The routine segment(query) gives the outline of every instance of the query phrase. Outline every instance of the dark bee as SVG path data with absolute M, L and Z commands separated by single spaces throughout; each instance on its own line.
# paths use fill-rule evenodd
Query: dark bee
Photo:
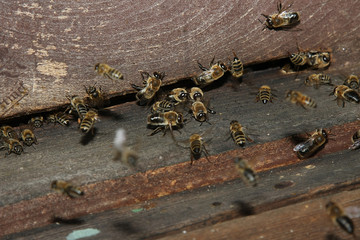
M 76 198 L 84 195 L 84 192 L 79 189 L 79 188 L 68 182 L 59 180 L 53 180 L 51 184 L 51 188 L 54 190 L 67 195 L 71 198 Z
M 246 141 L 253 142 L 253 140 L 246 135 L 241 124 L 238 121 L 234 120 L 230 122 L 230 132 L 231 136 L 236 144 L 242 147 L 245 145 Z
M 114 80 L 119 80 L 123 79 L 123 74 L 119 71 L 113 68 L 106 64 L 102 63 L 97 63 L 95 66 L 95 71 L 100 75 L 102 75 L 107 77 L 113 81 Z
M 147 119 L 147 123 L 149 128 L 154 129 L 152 133 L 149 135 L 151 136 L 159 132 L 159 131 L 163 131 L 165 136 L 166 130 L 170 129 L 171 135 L 173 130 L 174 129 L 178 129 L 182 127 L 184 121 L 183 119 L 183 115 L 174 111 L 168 111 L 170 112 L 160 113 L 155 113 L 148 115 Z
M 357 150 L 356 149 L 360 148 L 360 130 L 356 131 L 353 135 L 351 139 L 353 143 L 349 148 L 349 149 L 353 150 Z
M 312 74 L 306 78 L 305 83 L 306 86 L 314 86 L 314 88 L 318 89 L 320 85 L 332 85 L 330 76 L 326 75 L 322 73 L 318 73 L 320 74 Z
M 193 163 L 193 161 L 198 159 L 202 156 L 201 155 L 203 151 L 205 155 L 207 160 L 210 162 L 210 161 L 208 158 L 208 151 L 206 150 L 204 141 L 201 135 L 197 134 L 194 134 L 190 136 L 190 141 L 189 139 L 190 144 L 191 156 L 191 166 Z
M 21 133 L 21 138 L 24 143 L 26 144 L 24 145 L 31 146 L 33 144 L 37 144 L 37 140 L 32 130 L 30 129 L 23 129 Z
M 172 90 L 168 96 L 168 99 L 172 101 L 176 105 L 178 104 L 186 101 L 188 97 L 188 93 L 187 93 L 186 89 L 182 88 L 176 88 Z
M 228 70 L 227 66 L 223 63 L 222 62 L 218 62 L 214 64 L 215 56 L 210 63 L 210 68 L 207 68 L 203 67 L 198 61 L 198 65 L 201 70 L 203 70 L 203 72 L 199 75 L 198 76 L 193 78 L 193 80 L 196 85 L 205 86 L 222 77 L 227 70 Z
M 70 112 L 71 114 L 74 109 L 77 113 L 80 119 L 83 119 L 86 114 L 88 110 L 88 108 L 83 99 L 83 98 L 80 97 L 75 95 L 75 96 L 70 97 L 66 97 L 70 100 L 70 105 L 71 103 L 69 114 Z
M 334 224 L 339 226 L 345 231 L 350 234 L 354 234 L 354 225 L 352 220 L 346 215 L 344 213 L 343 209 L 337 204 L 331 201 L 330 202 L 326 204 L 326 208 L 329 215 L 330 215 L 331 219 Z
M 28 122 L 29 125 L 30 123 L 33 127 L 37 128 L 40 128 L 43 124 L 44 120 L 43 116 L 39 116 L 31 118 Z
M 337 98 L 336 99 L 338 106 L 340 106 L 344 107 L 345 105 L 345 101 L 351 102 L 360 103 L 360 97 L 358 92 L 353 89 L 352 89 L 345 85 L 337 85 L 339 86 L 335 86 L 333 92 L 329 95 L 333 95 Z
M 89 86 L 89 87 L 84 86 L 85 88 L 85 90 L 88 96 L 84 98 L 88 106 L 99 109 L 99 108 L 103 108 L 105 101 L 105 96 L 100 87 L 97 88 L 94 83 L 94 85 L 93 86 Z
M 16 139 L 8 138 L 3 137 L 3 144 L 2 148 L 4 148 L 8 150 L 8 151 L 5 155 L 5 157 L 13 152 L 14 153 L 18 155 L 20 155 L 23 151 L 23 146 L 20 141 Z
M 138 90 L 138 93 L 136 95 L 139 105 L 144 105 L 152 100 L 160 88 L 162 83 L 162 80 L 165 76 L 165 74 L 163 73 L 154 72 L 153 75 L 148 74 L 150 73 L 144 72 L 140 72 L 141 76 L 142 76 L 144 88 L 141 87 L 134 84 L 130 85 L 136 90 Z
M 151 110 L 152 113 L 159 113 L 168 112 L 174 110 L 174 108 L 175 106 L 173 102 L 165 100 L 160 100 L 162 101 L 158 101 L 153 104 Z
M 277 10 L 278 12 L 271 15 L 260 14 L 266 18 L 264 25 L 265 24 L 264 30 L 266 28 L 278 30 L 280 29 L 293 27 L 294 26 L 300 22 L 300 14 L 297 12 L 287 12 L 282 6 L 282 5 L 280 1 L 277 5 Z
M 249 165 L 246 161 L 240 158 L 236 158 L 235 161 L 235 166 L 237 170 L 240 174 L 241 178 L 248 184 L 255 186 L 257 185 L 257 176 L 255 172 Z
M 312 156 L 324 147 L 327 142 L 328 138 L 327 132 L 323 129 L 317 129 L 306 141 L 298 144 L 294 147 L 293 151 L 295 151 L 297 155 L 300 159 L 303 159 L 308 158 Z
M 271 102 L 272 104 L 272 100 L 275 99 L 275 95 L 272 92 L 270 87 L 266 85 L 264 85 L 260 87 L 258 93 L 256 97 L 256 102 L 261 101 L 265 104 L 268 102 Z
M 359 88 L 359 78 L 355 75 L 351 75 L 347 77 L 344 82 L 343 85 L 345 85 L 351 88 L 351 89 L 358 90 Z
M 80 130 L 84 133 L 88 133 L 91 129 L 93 131 L 96 120 L 98 120 L 98 115 L 96 111 L 94 110 L 89 110 L 85 115 L 81 122 L 80 126 Z
M 18 139 L 18 135 L 14 129 L 10 126 L 2 126 L 1 128 L 0 126 L 0 130 L 3 137 L 7 138 Z
M 202 90 L 200 88 L 196 87 L 192 87 L 189 94 L 190 99 L 194 101 L 202 101 L 204 96 L 204 94 Z
M 292 103 L 300 106 L 306 109 L 306 107 L 315 108 L 317 106 L 314 100 L 298 91 L 290 90 L 286 93 L 286 99 L 290 101 Z
M 232 62 L 231 60 L 231 67 L 230 71 L 233 77 L 238 78 L 240 78 L 243 74 L 244 69 L 243 66 L 242 62 L 237 56 L 235 52 L 233 52 L 234 58 Z

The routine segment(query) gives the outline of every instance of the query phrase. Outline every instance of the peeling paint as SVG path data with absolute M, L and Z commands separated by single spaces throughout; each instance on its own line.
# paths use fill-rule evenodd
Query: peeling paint
M 53 61 L 49 60 L 43 60 L 37 64 L 37 68 L 36 68 L 41 74 L 49 76 L 52 76 L 58 79 L 67 75 L 67 67 L 68 67 L 66 63 L 62 62 Z
M 59 17 L 57 18 L 62 20 L 63 19 L 67 19 L 69 17 L 67 16 L 57 16 Z
M 75 230 L 66 237 L 66 240 L 75 240 L 79 239 L 93 236 L 98 234 L 101 232 L 97 229 L 91 228 L 86 228 L 88 229 L 76 230 Z

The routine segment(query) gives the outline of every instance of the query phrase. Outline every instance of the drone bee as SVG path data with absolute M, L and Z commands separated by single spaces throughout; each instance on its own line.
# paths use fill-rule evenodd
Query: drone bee
M 23 131 L 22 129 L 21 136 L 22 141 L 26 144 L 24 145 L 31 146 L 33 144 L 37 144 L 37 140 L 32 130 L 30 129 L 24 129 Z
M 5 154 L 5 157 L 13 152 L 14 153 L 18 155 L 20 155 L 23 151 L 23 146 L 20 141 L 16 139 L 8 138 L 3 137 L 3 146 L 0 148 L 5 148 L 9 151 Z
M 256 186 L 257 184 L 257 176 L 255 172 L 249 165 L 246 161 L 240 158 L 235 158 L 235 166 L 236 168 L 240 174 L 241 178 L 247 183 L 253 186 Z
M 336 85 L 333 91 L 330 95 L 334 95 L 336 98 L 336 99 L 338 106 L 340 106 L 344 107 L 345 105 L 345 101 L 351 102 L 360 103 L 360 96 L 358 92 L 353 89 L 352 89 L 345 85 L 338 85 L 337 87 Z
M 44 120 L 43 116 L 39 116 L 31 118 L 28 122 L 28 124 L 30 124 L 36 128 L 40 128 L 43 124 Z
M 192 166 L 193 162 L 201 157 L 202 152 L 204 152 L 206 159 L 210 162 L 209 158 L 208 157 L 208 152 L 205 147 L 205 143 L 202 136 L 198 134 L 194 134 L 190 136 L 190 141 L 189 139 L 190 144 L 191 156 L 191 164 Z
M 340 226 L 343 230 L 350 234 L 354 234 L 354 225 L 352 220 L 346 215 L 344 213 L 343 209 L 337 204 L 331 201 L 330 202 L 326 204 L 326 209 L 331 218 L 332 222 L 336 225 Z
M 246 135 L 243 129 L 243 127 L 238 121 L 234 120 L 230 122 L 230 132 L 231 136 L 236 144 L 242 147 L 245 145 L 246 141 L 246 140 L 250 142 L 254 142 L 253 140 Z
M 266 85 L 264 85 L 260 87 L 258 93 L 256 97 L 256 102 L 261 101 L 262 101 L 263 104 L 267 104 L 265 103 L 270 102 L 272 103 L 272 100 L 275 99 L 275 95 L 272 92 L 270 87 Z
M 183 102 L 187 100 L 188 94 L 186 90 L 187 89 L 181 88 L 176 88 L 172 90 L 168 96 L 169 100 L 171 100 L 176 105 Z
M 3 137 L 7 138 L 18 139 L 18 135 L 14 129 L 10 126 L 2 126 L 1 128 L 0 126 L 0 130 Z
M 298 91 L 290 90 L 286 93 L 286 99 L 288 100 L 292 103 L 300 106 L 306 109 L 306 107 L 312 108 L 316 108 L 317 105 L 313 99 L 305 95 Z
M 327 142 L 328 138 L 328 136 L 327 132 L 323 129 L 317 129 L 306 141 L 298 144 L 294 147 L 293 151 L 295 151 L 297 155 L 300 159 L 303 159 L 308 158 L 312 156 L 324 147 Z
M 81 122 L 80 126 L 80 130 L 84 133 L 88 133 L 91 129 L 93 133 L 94 127 L 94 123 L 95 125 L 96 120 L 98 120 L 98 115 L 96 111 L 94 110 L 89 110 L 85 115 Z
M 192 114 L 195 119 L 196 120 L 202 123 L 204 122 L 208 122 L 208 113 L 215 114 L 216 112 L 206 107 L 204 103 L 200 101 L 194 101 L 191 106 L 191 110 Z
M 349 149 L 354 150 L 358 149 L 359 147 L 360 149 L 360 130 L 358 130 L 358 131 L 354 133 L 351 139 L 353 143 L 349 148 Z
M 152 113 L 162 113 L 166 112 L 173 111 L 175 106 L 173 102 L 172 101 L 162 100 L 160 101 L 158 101 L 153 104 L 151 110 Z
M 85 116 L 88 110 L 88 108 L 84 101 L 81 97 L 75 95 L 71 97 L 66 97 L 70 100 L 70 104 L 71 104 L 69 113 L 72 113 L 73 110 L 77 110 L 76 111 L 80 119 L 83 119 Z
M 351 88 L 351 89 L 358 90 L 359 88 L 359 78 L 355 75 L 351 75 L 347 77 L 344 82 L 343 85 L 345 85 Z
M 143 80 L 143 84 L 145 87 L 143 88 L 134 84 L 130 85 L 136 90 L 138 90 L 138 94 L 137 92 L 136 96 L 137 101 L 138 99 L 139 105 L 144 105 L 152 100 L 160 88 L 162 83 L 162 80 L 165 76 L 165 74 L 163 73 L 154 72 L 153 75 L 148 74 L 150 73 L 144 72 L 140 72 L 141 75 Z
M 233 52 L 234 58 L 232 62 L 231 60 L 231 67 L 230 71 L 233 77 L 238 78 L 240 78 L 243 74 L 244 69 L 243 66 L 242 62 L 237 56 L 235 52 Z
M 189 96 L 191 100 L 196 101 L 202 101 L 204 96 L 204 94 L 202 90 L 200 88 L 196 87 L 192 87 L 190 90 Z
M 300 14 L 297 12 L 287 12 L 282 6 L 281 2 L 280 1 L 277 5 L 277 10 L 278 12 L 271 15 L 260 14 L 266 18 L 265 23 L 262 23 L 265 25 L 264 30 L 266 27 L 270 29 L 278 30 L 286 28 L 290 28 L 294 26 L 300 22 Z
M 76 198 L 84 195 L 84 192 L 79 189 L 79 188 L 68 182 L 59 180 L 53 180 L 51 184 L 51 188 L 54 190 L 67 195 L 71 198 Z
M 88 106 L 99 109 L 103 107 L 105 102 L 105 98 L 104 94 L 101 89 L 101 87 L 97 88 L 94 83 L 94 86 L 90 86 L 88 87 L 84 86 L 87 94 L 87 97 L 85 97 L 86 102 Z
M 199 75 L 198 76 L 193 78 L 193 80 L 196 85 L 205 86 L 217 80 L 222 77 L 227 70 L 228 70 L 227 66 L 223 63 L 222 62 L 218 62 L 214 64 L 215 56 L 210 63 L 210 68 L 206 68 L 202 66 L 199 62 L 197 62 L 199 67 L 203 72 Z
M 66 113 L 62 112 L 57 112 L 59 113 L 51 114 L 49 115 L 47 119 L 48 122 L 54 123 L 54 126 L 57 123 L 61 124 L 63 126 L 69 126 L 70 122 L 69 121 L 69 117 Z
M 113 68 L 106 64 L 102 63 L 97 63 L 95 66 L 95 71 L 100 75 L 105 76 L 112 80 L 119 80 L 123 79 L 123 74 L 119 71 Z
M 320 85 L 332 85 L 330 76 L 326 75 L 322 73 L 318 73 L 320 74 L 312 74 L 305 79 L 305 85 L 308 86 L 313 86 L 317 89 L 318 89 Z
M 173 130 L 173 129 L 177 129 L 181 128 L 184 122 L 183 117 L 183 115 L 174 111 L 168 111 L 170 112 L 160 113 L 155 113 L 148 115 L 147 119 L 147 123 L 149 128 L 154 129 L 152 133 L 148 135 L 152 136 L 160 131 L 163 131 L 165 136 L 166 130 L 170 129 L 171 135 Z

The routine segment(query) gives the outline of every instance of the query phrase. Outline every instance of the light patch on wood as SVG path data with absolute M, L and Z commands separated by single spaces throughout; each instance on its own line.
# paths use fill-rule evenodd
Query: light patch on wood
M 31 54 L 35 53 L 35 50 L 31 48 L 30 48 L 25 52 L 29 55 L 33 55 Z
M 67 19 L 69 17 L 67 16 L 57 16 L 59 17 L 57 18 L 62 20 L 63 19 Z
M 70 32 L 71 30 L 71 28 L 68 28 L 64 29 L 64 32 Z
M 43 57 L 47 57 L 48 56 L 48 52 L 44 49 L 39 49 L 35 54 L 36 56 L 42 58 Z
M 317 166 L 313 165 L 308 165 L 304 167 L 307 169 L 313 169 Z
M 21 47 L 17 44 L 16 43 L 10 48 L 13 49 L 20 49 Z
M 62 77 L 65 77 L 67 74 L 67 69 L 68 65 L 63 62 L 60 62 L 48 60 L 44 60 L 40 62 L 39 62 L 36 69 L 42 74 L 44 75 L 56 77 L 54 78 L 59 79 Z
M 72 41 L 80 41 L 81 37 L 79 36 L 77 37 L 72 39 Z
M 32 18 L 33 20 L 34 18 L 34 14 L 30 12 L 24 12 L 19 9 L 18 8 L 15 12 L 16 15 L 23 16 L 27 16 Z
M 48 47 L 47 45 L 45 49 L 50 50 L 56 50 L 57 49 L 56 46 L 52 45 L 48 45 Z
M 32 9 L 41 9 L 42 7 L 37 3 L 33 3 L 30 5 L 29 5 L 26 3 L 25 3 L 21 5 L 25 8 Z
M 70 13 L 72 10 L 72 8 L 66 8 L 60 12 L 66 13 Z

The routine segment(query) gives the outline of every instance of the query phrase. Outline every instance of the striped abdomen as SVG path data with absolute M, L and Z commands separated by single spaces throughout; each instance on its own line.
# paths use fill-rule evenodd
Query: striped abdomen
M 306 64 L 307 62 L 307 58 L 305 54 L 301 52 L 299 53 L 295 53 L 290 55 L 290 60 L 294 65 L 298 65 L 301 66 Z

